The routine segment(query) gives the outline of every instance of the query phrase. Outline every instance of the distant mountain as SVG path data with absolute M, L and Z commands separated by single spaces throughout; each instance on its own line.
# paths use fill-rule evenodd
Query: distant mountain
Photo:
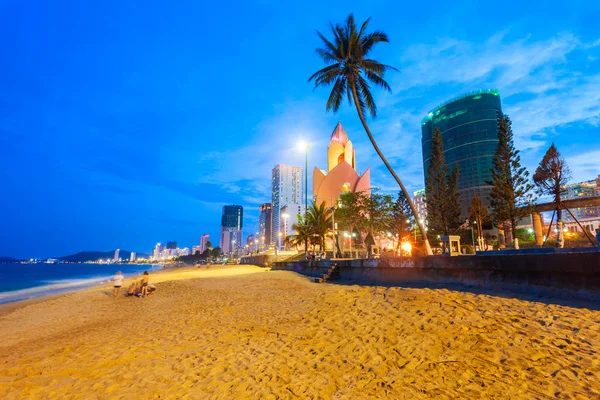
M 101 259 L 113 259 L 114 255 L 114 250 L 106 252 L 94 251 L 85 251 L 81 252 L 71 255 L 60 257 L 56 258 L 63 261 L 72 262 L 76 262 L 97 261 Z M 120 250 L 119 257 L 124 261 L 128 261 L 130 258 L 131 251 Z M 136 256 L 139 257 L 148 258 L 147 254 L 140 253 L 136 253 Z
M 0 262 L 12 262 L 17 261 L 17 260 L 11 257 L 0 257 Z

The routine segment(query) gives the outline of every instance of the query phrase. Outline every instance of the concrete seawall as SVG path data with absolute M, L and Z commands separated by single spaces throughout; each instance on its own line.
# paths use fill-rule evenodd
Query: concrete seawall
M 600 252 L 565 253 L 545 254 L 484 255 L 451 257 L 439 256 L 394 258 L 378 260 L 337 260 L 282 262 L 272 262 L 272 270 L 291 270 L 307 276 L 322 276 L 334 262 L 339 266 L 341 280 L 387 285 L 418 284 L 434 283 L 439 284 L 461 284 L 490 289 L 502 289 L 523 293 L 585 299 L 600 303 Z

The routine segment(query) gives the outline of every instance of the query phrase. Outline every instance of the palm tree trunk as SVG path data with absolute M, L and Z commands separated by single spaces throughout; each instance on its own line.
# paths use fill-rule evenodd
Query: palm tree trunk
M 424 227 L 419 218 L 418 214 L 411 198 L 405 187 L 387 160 L 379 148 L 374 139 L 367 124 L 359 105 L 355 82 L 349 82 L 352 88 L 352 92 L 354 101 L 359 117 L 371 143 L 379 156 L 400 187 L 407 200 L 423 237 L 427 255 L 433 255 Z

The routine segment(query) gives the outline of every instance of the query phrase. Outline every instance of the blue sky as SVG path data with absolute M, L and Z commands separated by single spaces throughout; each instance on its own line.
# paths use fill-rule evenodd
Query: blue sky
M 243 204 L 247 234 L 256 230 L 259 204 L 270 201 L 270 170 L 278 163 L 303 165 L 303 155 L 294 148 L 299 138 L 311 141 L 309 168 L 325 165 L 327 140 L 337 121 L 341 120 L 357 149 L 357 167 L 362 171 L 371 165 L 373 186 L 394 190 L 394 185 L 371 148 L 352 107 L 345 104 L 337 115 L 325 112 L 327 89 L 312 90 L 306 79 L 323 65 L 313 50 L 320 44 L 314 30 L 328 31 L 329 21 L 340 22 L 352 11 L 359 21 L 372 16 L 371 29 L 386 30 L 392 43 L 378 47 L 373 56 L 401 71 L 387 75 L 393 94 L 376 92 L 380 116 L 370 123 L 377 140 L 410 189 L 420 189 L 423 180 L 419 122 L 430 109 L 453 96 L 480 88 L 497 88 L 501 92 L 504 111 L 510 115 L 524 164 L 533 170 L 552 140 L 569 162 L 575 182 L 594 178 L 600 171 L 600 30 L 600 3 L 595 1 L 490 3 L 488 7 L 477 1 L 410 3 L 391 1 L 350 2 L 284 1 L 229 2 L 227 6 L 194 1 L 160 2 L 30 2 L 0 0 L 2 59 L 0 66 L 0 155 L 1 203 L 0 255 L 19 257 L 49 257 L 85 250 L 124 249 L 147 253 L 157 241 L 175 240 L 187 247 L 198 243 L 200 234 L 210 233 L 216 243 L 222 204 Z

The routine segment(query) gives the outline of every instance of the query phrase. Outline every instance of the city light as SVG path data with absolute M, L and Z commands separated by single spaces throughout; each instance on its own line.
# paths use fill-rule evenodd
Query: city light
M 297 147 L 300 150 L 305 151 L 307 150 L 309 146 L 307 142 L 303 140 L 298 142 Z
M 410 255 L 412 251 L 412 246 L 410 242 L 408 241 L 404 241 L 401 246 L 401 249 L 405 251 L 408 255 Z

